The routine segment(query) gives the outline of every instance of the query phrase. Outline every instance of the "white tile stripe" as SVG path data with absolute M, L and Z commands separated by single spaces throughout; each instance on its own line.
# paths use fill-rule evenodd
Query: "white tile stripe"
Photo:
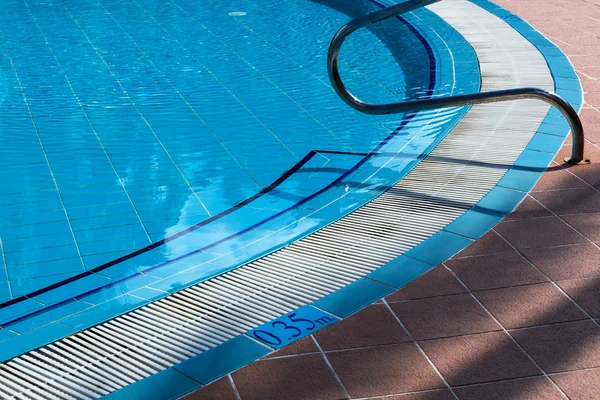
M 275 253 L 216 278 L 189 288 L 93 328 L 86 330 L 0 365 L 0 395 L 4 398 L 74 398 L 81 399 L 96 398 L 164 369 L 270 320 L 330 293 L 363 276 L 437 232 L 484 196 L 498 181 L 507 170 L 470 164 L 470 161 L 489 161 L 511 166 L 538 128 L 549 107 L 537 101 L 519 100 L 507 103 L 474 106 L 441 144 L 404 179 L 377 199 L 339 221 Z M 450 23 L 471 42 L 480 60 L 483 90 L 528 86 L 538 86 L 552 91 L 553 83 L 544 59 L 534 47 L 504 22 L 465 0 L 445 0 L 429 8 Z

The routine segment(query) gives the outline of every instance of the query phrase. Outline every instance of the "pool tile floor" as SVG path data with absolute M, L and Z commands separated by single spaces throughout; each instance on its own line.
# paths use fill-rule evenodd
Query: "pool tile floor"
M 384 398 L 388 400 L 497 399 L 596 399 L 600 390 L 600 262 L 600 11 L 596 4 L 582 0 L 529 0 L 497 0 L 496 2 L 529 22 L 555 42 L 571 59 L 583 84 L 586 101 L 581 116 L 586 132 L 586 154 L 593 162 L 585 166 L 566 166 L 561 161 L 570 151 L 569 140 L 533 190 L 516 210 L 487 234 L 457 255 L 411 284 L 345 320 L 238 371 L 189 395 L 184 399 L 337 399 Z

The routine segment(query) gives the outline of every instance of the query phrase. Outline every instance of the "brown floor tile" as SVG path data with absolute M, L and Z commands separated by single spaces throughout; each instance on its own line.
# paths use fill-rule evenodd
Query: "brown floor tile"
M 309 336 L 302 339 L 287 346 L 280 350 L 270 354 L 263 358 L 271 358 L 276 357 L 296 355 L 312 353 L 318 353 L 319 350 L 312 337 Z
M 449 390 L 434 390 L 430 391 L 426 391 L 422 392 L 399 395 L 393 396 L 387 396 L 383 398 L 379 398 L 378 400 L 455 400 L 455 398 Z M 372 399 L 374 400 L 378 398 Z
M 589 279 L 580 279 L 561 281 L 557 283 L 567 294 L 593 318 L 600 318 L 600 278 L 593 278 Z
M 537 375 L 542 373 L 527 356 L 510 338 L 505 332 L 492 332 L 486 333 L 425 341 L 421 342 L 421 346 L 451 386 L 456 386 Z
M 208 385 L 185 396 L 180 398 L 180 400 L 203 400 L 207 399 L 216 400 L 237 400 L 237 397 L 231 384 L 228 377 L 224 377 Z
M 600 124 L 588 124 L 585 128 L 585 135 L 586 139 L 595 144 L 600 143 Z M 600 105 L 600 93 L 594 93 L 592 98 L 590 95 L 590 100 L 594 101 L 594 103 L 587 103 L 589 104 L 596 104 Z M 587 102 L 587 98 L 586 101 Z
M 565 322 L 588 318 L 573 302 L 551 283 L 541 283 L 532 285 L 504 288 L 473 293 L 505 328 L 510 329 L 527 327 L 560 322 Z
M 411 334 L 418 340 L 430 339 L 498 330 L 502 329 L 475 300 L 469 294 L 461 294 L 396 303 L 392 303 L 389 305 Z
M 570 156 L 571 149 L 570 146 L 563 146 L 555 159 L 558 163 L 562 164 L 571 172 L 579 177 L 592 186 L 596 186 L 600 185 L 600 149 L 592 144 L 590 143 L 586 143 L 585 150 L 585 157 L 591 160 L 591 163 L 587 165 L 576 165 L 574 166 L 563 164 L 562 158 Z M 594 81 L 596 85 L 600 85 L 600 81 Z
M 523 250 L 523 255 L 529 260 L 552 280 L 563 280 L 583 278 L 590 278 L 600 276 L 600 250 L 594 244 L 587 244 L 539 249 L 533 249 Z
M 528 261 L 515 251 L 492 255 L 451 260 L 445 263 L 471 291 L 483 290 L 497 288 L 543 282 L 549 280 L 545 276 L 529 263 Z
M 565 399 L 560 390 L 556 388 L 548 378 L 542 377 L 533 377 L 531 378 L 517 379 L 492 383 L 488 383 L 453 389 L 460 400 L 479 400 L 481 399 L 492 400 L 564 400 Z
M 564 373 L 550 376 L 551 378 L 571 400 L 597 400 L 600 396 L 600 368 L 594 368 L 596 369 L 583 370 Z
M 325 360 L 321 354 L 311 354 L 293 357 L 259 360 L 233 373 L 233 379 L 242 399 L 247 400 L 257 399 L 262 400 L 272 399 L 277 400 L 289 398 L 292 394 L 294 399 L 313 399 L 318 400 L 347 398 L 343 390 L 328 367 Z
M 581 119 L 584 124 L 589 123 L 600 123 L 600 111 L 593 109 L 582 109 L 579 114 Z M 595 67 L 599 66 L 600 62 L 600 58 L 596 57 L 586 56 L 580 56 L 576 57 L 573 57 L 572 61 L 575 66 L 588 67 L 594 66 Z M 590 44 L 594 46 L 600 45 L 600 39 L 592 36 L 591 39 L 594 41 Z M 582 63 L 578 66 L 577 63 Z M 582 46 L 582 43 L 578 44 Z
M 511 251 L 512 247 L 494 231 L 490 230 L 476 241 L 471 244 L 452 258 L 460 258 L 465 257 L 500 253 L 503 252 Z
M 373 305 L 366 308 L 346 319 L 323 330 L 316 333 L 315 337 L 324 351 L 349 349 L 353 348 L 362 347 L 384 345 L 411 341 L 409 336 L 398 322 L 394 316 L 385 305 Z
M 364 349 L 327 353 L 328 359 L 351 397 L 366 397 L 420 391 L 445 387 L 443 383 L 435 371 L 413 342 Z
M 562 372 L 576 369 L 596 367 L 600 366 L 600 329 L 592 320 L 586 320 L 517 330 L 509 332 L 515 339 L 546 373 Z
M 456 279 L 453 275 L 442 266 L 438 266 L 409 284 L 405 287 L 387 296 L 386 300 L 389 302 L 401 301 L 411 299 L 415 299 L 438 296 L 453 294 L 465 293 L 468 291 Z
M 597 243 L 600 243 L 600 213 L 593 213 L 589 214 L 581 214 L 565 216 L 563 217 L 565 221 L 582 234 L 590 240 Z
M 589 188 L 575 188 L 559 192 L 555 191 L 545 192 L 535 192 L 531 194 L 533 197 L 557 215 L 563 215 L 585 213 L 600 212 L 600 192 L 588 187 Z
M 588 187 L 588 184 L 567 170 L 554 164 L 542 176 L 536 185 L 532 190 L 533 192 L 538 191 L 542 191 L 558 189 Z M 558 192 L 556 195 L 561 196 Z
M 545 208 L 543 206 L 528 195 L 514 211 L 504 219 L 507 220 L 515 220 L 544 217 L 552 216 L 552 213 Z
M 525 220 L 501 222 L 496 226 L 495 230 L 510 243 L 518 249 L 534 248 L 586 242 L 585 238 L 557 217 L 548 217 Z

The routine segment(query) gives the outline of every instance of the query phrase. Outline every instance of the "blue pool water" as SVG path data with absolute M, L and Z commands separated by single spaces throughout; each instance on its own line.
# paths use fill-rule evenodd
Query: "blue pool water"
M 59 336 L 94 324 L 266 254 L 333 221 L 370 200 L 397 181 L 442 138 L 465 109 L 380 117 L 366 116 L 348 108 L 334 93 L 328 81 L 325 63 L 327 47 L 335 31 L 349 19 L 379 8 L 375 1 L 309 0 L 246 1 L 142 0 L 59 1 L 3 0 L 0 26 L 0 164 L 4 177 L 0 190 L 0 326 L 0 341 L 61 320 Z M 447 25 L 425 9 L 410 16 L 390 20 L 352 35 L 341 51 L 341 71 L 350 89 L 370 102 L 386 102 L 479 90 L 477 62 L 471 48 Z

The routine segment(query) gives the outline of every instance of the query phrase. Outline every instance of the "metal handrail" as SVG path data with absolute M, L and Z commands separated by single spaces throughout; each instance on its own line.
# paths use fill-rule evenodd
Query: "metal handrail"
M 347 37 L 355 31 L 366 26 L 415 9 L 435 3 L 442 0 L 411 0 L 391 6 L 350 21 L 337 31 L 331 42 L 328 52 L 327 64 L 329 77 L 336 92 L 350 107 L 367 114 L 381 115 L 412 111 L 460 106 L 504 101 L 528 98 L 542 100 L 559 109 L 568 121 L 573 134 L 571 159 L 566 157 L 565 161 L 571 164 L 586 163 L 590 161 L 584 159 L 584 136 L 582 124 L 576 112 L 571 105 L 555 93 L 539 88 L 518 88 L 447 97 L 383 104 L 370 104 L 359 99 L 349 92 L 341 78 L 338 66 L 338 59 L 340 48 Z

